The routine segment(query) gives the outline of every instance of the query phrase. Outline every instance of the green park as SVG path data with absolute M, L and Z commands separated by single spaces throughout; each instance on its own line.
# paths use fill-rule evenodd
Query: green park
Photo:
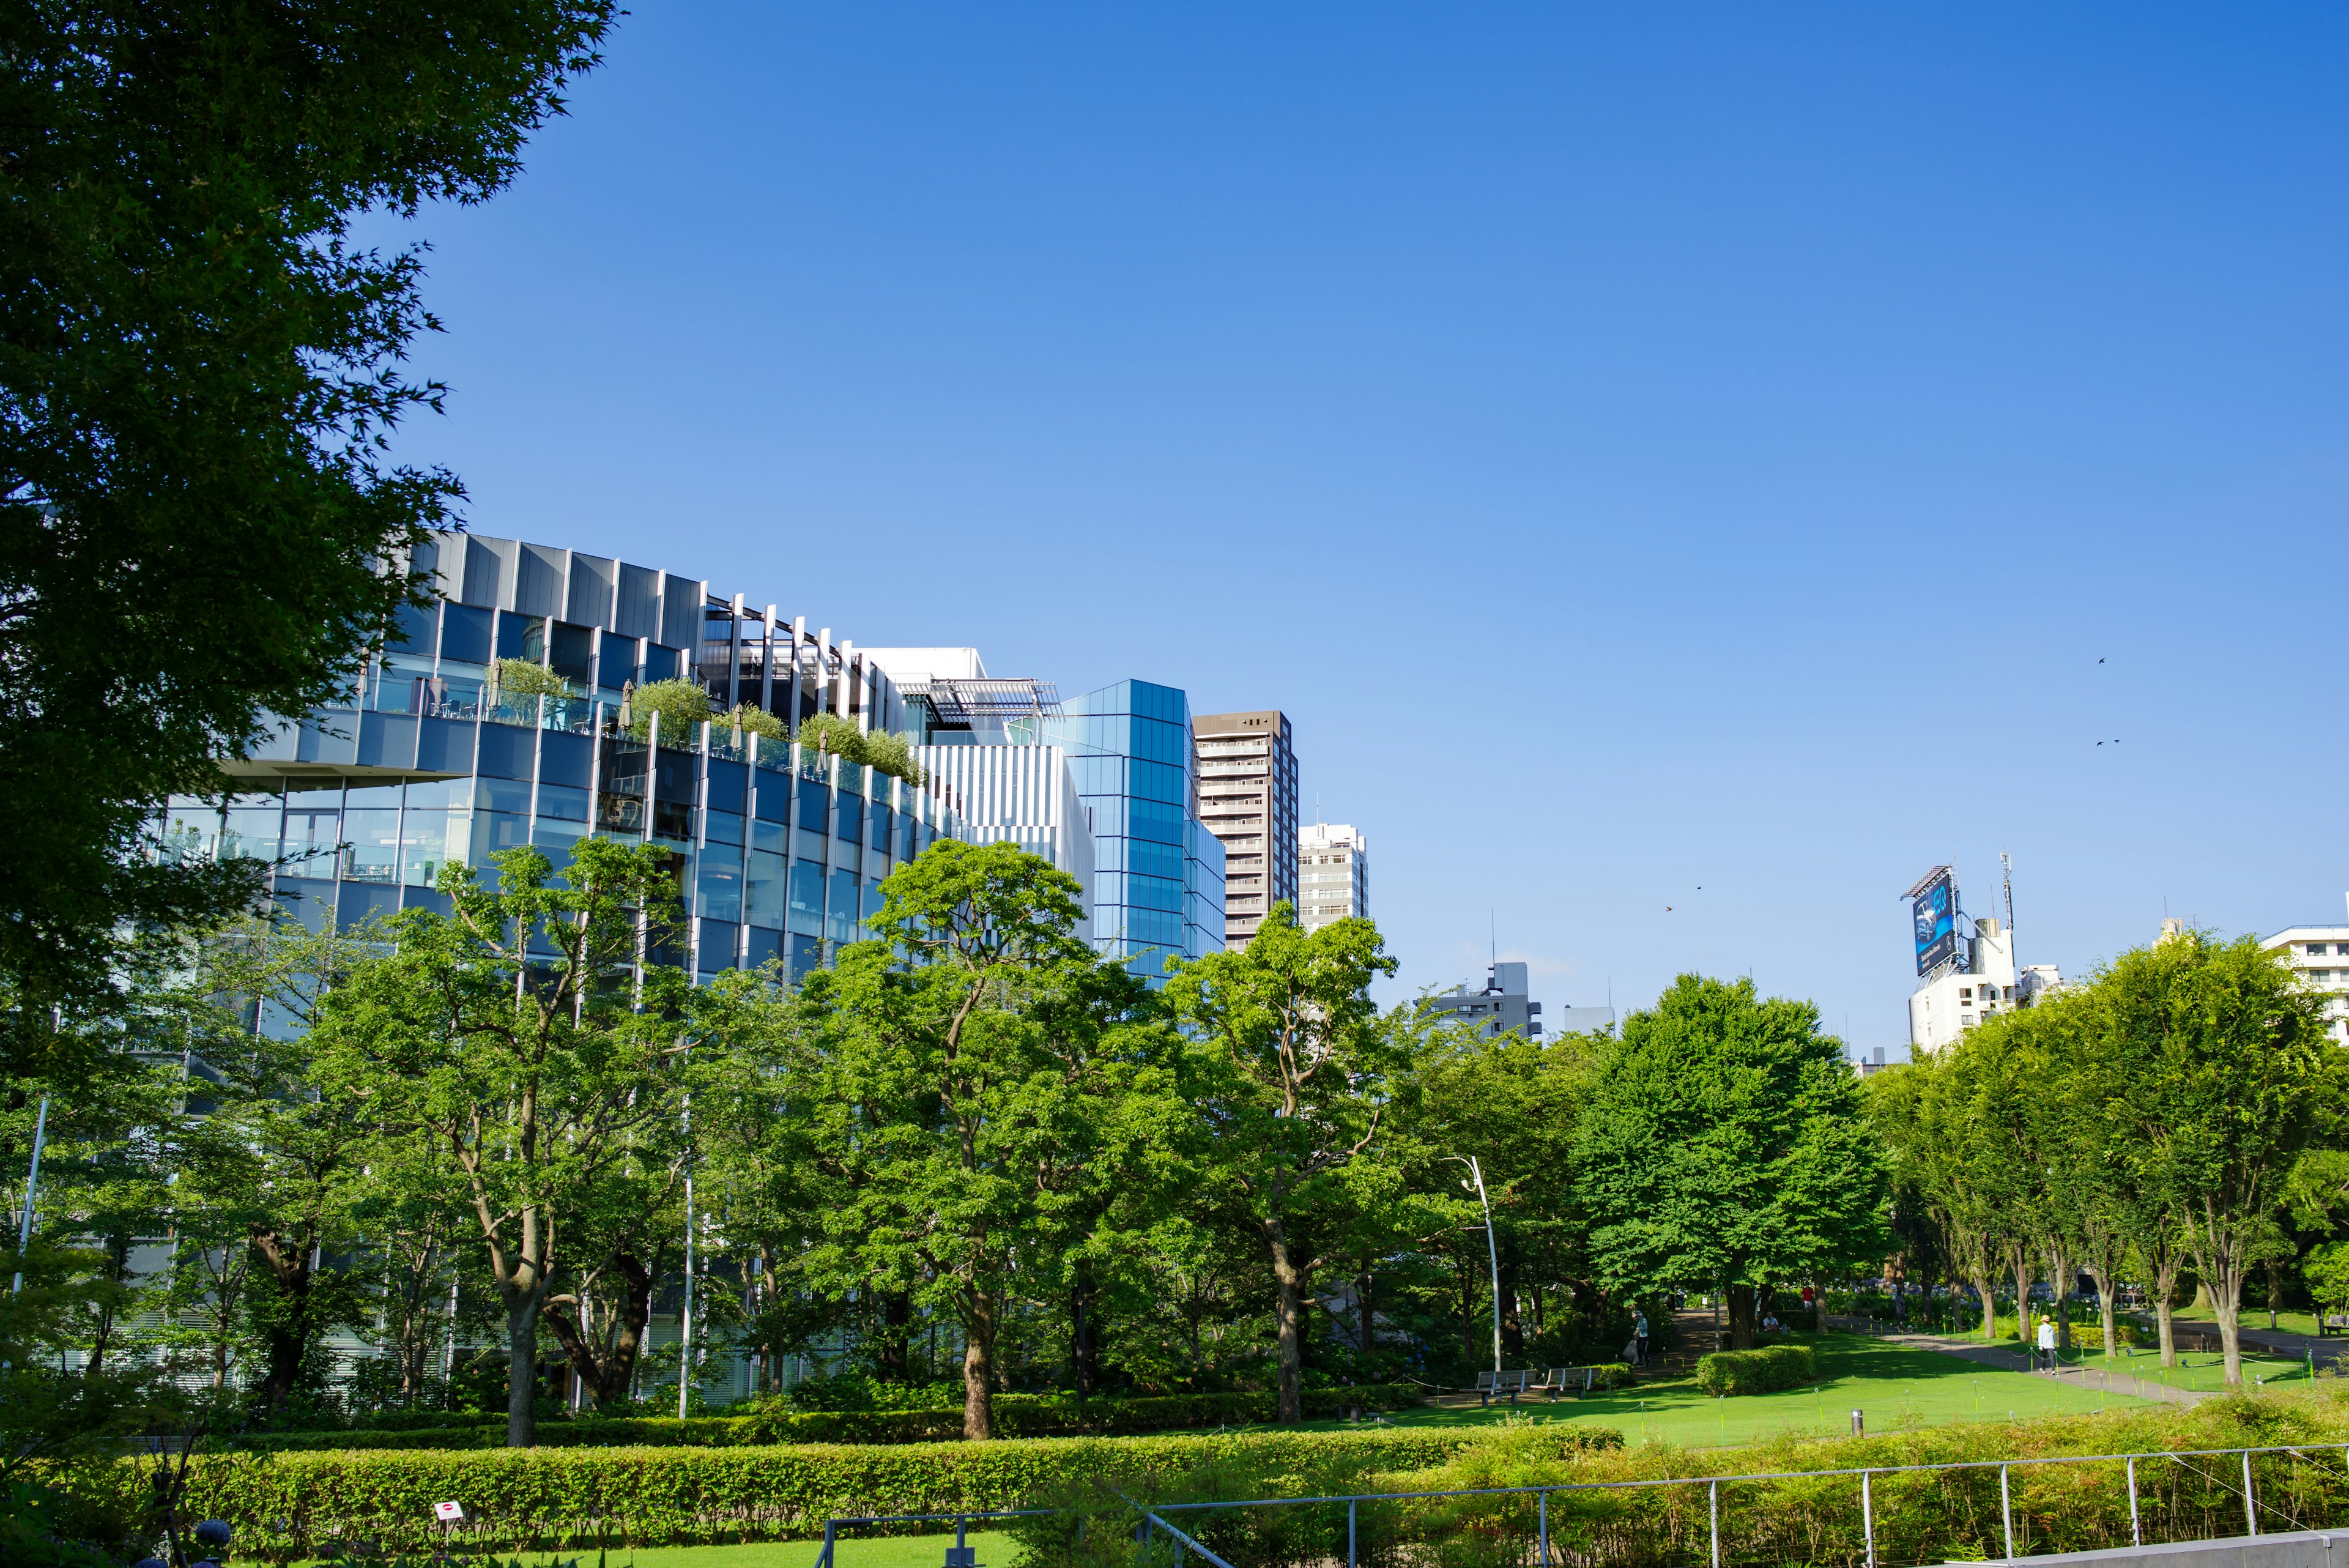
M 980 7 L 18 0 L 0 36 L 0 765 L 13 805 L 0 880 L 0 1568 L 1655 1568 L 1924 1564 L 2349 1525 L 2349 926 L 2245 934 L 2261 904 L 2338 887 L 2329 847 L 2274 803 L 2336 795 L 2332 580 L 2282 554 L 2337 535 L 2331 307 L 2325 164 L 2226 146 L 2207 67 L 2334 163 L 2335 83 L 2266 94 L 2277 60 L 2341 61 L 2274 20 L 2256 72 L 2198 39 L 2148 85 L 2103 87 L 2123 50 L 2010 43 L 2076 123 L 1951 174 L 2026 109 L 1982 62 L 1889 10 L 1847 26 L 1739 16 L 1725 61 L 1666 30 L 1614 69 L 1580 15 Z M 1992 824 L 2046 864 L 2047 941 L 2093 959 L 2021 965 L 2013 917 L 1965 916 L 1948 865 L 1912 889 L 1914 976 L 1877 880 Z M 2065 363 L 2116 299 L 2111 377 L 2155 403 L 2106 410 Z M 2160 105 L 2179 150 L 2095 166 L 2125 100 Z M 1762 160 L 1776 120 L 1852 188 L 1826 202 Z M 2233 315 L 2200 323 L 2150 281 L 2182 254 Z M 2260 414 L 2218 472 L 2186 462 L 2219 404 Z M 1985 210 L 2058 168 L 2001 255 Z M 1865 266 L 1838 277 L 1818 247 L 1838 202 Z M 2083 545 L 2032 511 L 2118 518 Z M 1845 32 L 1881 57 L 1822 67 Z M 1910 318 L 1975 309 L 1940 342 Z

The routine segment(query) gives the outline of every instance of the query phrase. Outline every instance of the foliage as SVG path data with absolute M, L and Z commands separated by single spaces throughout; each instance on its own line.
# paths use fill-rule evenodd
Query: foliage
M 888 878 L 873 928 L 880 939 L 844 950 L 835 969 L 811 976 L 804 992 L 829 1028 L 814 1137 L 833 1191 L 825 1245 L 811 1262 L 838 1293 L 871 1281 L 936 1307 L 959 1325 L 964 1344 L 965 1436 L 988 1438 L 996 1344 L 1024 1256 L 1054 1247 L 1092 1196 L 1141 1178 L 1179 1112 L 1170 1067 L 1176 1038 L 1154 1019 L 1147 988 L 1072 936 L 1081 888 L 1074 878 L 1011 845 L 939 842 Z
M 1305 1283 L 1317 1266 L 1310 1217 L 1331 1206 L 1341 1212 L 1360 1208 L 1351 1188 L 1379 1132 L 1385 1080 L 1409 1060 L 1394 1035 L 1408 1023 L 1403 1015 L 1383 1020 L 1369 993 L 1369 983 L 1396 968 L 1370 921 L 1346 919 L 1306 934 L 1287 901 L 1277 903 L 1246 949 L 1170 961 L 1165 1003 L 1201 1044 L 1199 1103 L 1218 1140 L 1205 1201 L 1221 1221 L 1263 1246 L 1274 1288 L 1278 1376 L 1284 1419 L 1297 1419 L 1301 1407 Z
M 877 731 L 860 731 L 854 722 L 840 714 L 821 711 L 801 722 L 795 738 L 809 753 L 837 754 L 851 762 L 865 764 L 918 785 L 926 782 L 926 774 L 912 756 L 913 742 L 907 737 Z
M 506 699 L 527 698 L 542 696 L 562 699 L 574 699 L 583 695 L 568 680 L 535 661 L 518 658 L 501 658 L 492 665 L 492 679 L 497 691 Z
M 1717 1286 L 1728 1293 L 1733 1349 L 1755 1344 L 1757 1288 L 1791 1277 L 1815 1276 L 1881 1253 L 1884 1175 L 1877 1141 L 1860 1115 L 1857 1085 L 1837 1041 L 1819 1033 L 1816 1008 L 1808 1002 L 1759 999 L 1750 980 L 1727 982 L 1684 974 L 1649 1009 L 1626 1018 L 1620 1041 L 1600 1066 L 1587 1115 L 1579 1189 L 1594 1227 L 1591 1241 L 1600 1276 L 1616 1287 Z
M 1275 1474 L 1346 1463 L 1381 1469 L 1430 1465 L 1479 1439 L 1467 1428 L 1387 1428 L 1329 1433 L 1243 1431 L 1119 1438 L 1084 1438 L 866 1447 L 813 1445 L 707 1449 L 679 1447 L 202 1455 L 193 1461 L 186 1509 L 233 1523 L 240 1553 L 279 1563 L 312 1555 L 327 1541 L 367 1538 L 395 1549 L 438 1542 L 431 1504 L 457 1499 L 474 1521 L 453 1543 L 473 1549 L 593 1543 L 599 1536 L 635 1546 L 805 1537 L 829 1515 L 1011 1508 L 1045 1489 L 1086 1477 L 1122 1478 L 1185 1470 L 1219 1458 L 1244 1456 Z M 135 1512 L 144 1482 L 136 1463 L 74 1476 L 83 1514 L 97 1521 Z
M 892 1444 L 957 1440 L 962 1433 L 961 1388 L 947 1388 L 953 1403 L 851 1410 L 792 1410 L 775 1407 L 750 1414 L 689 1417 L 586 1417 L 540 1421 L 535 1433 L 537 1447 L 626 1446 L 750 1447 L 780 1444 Z M 1278 1397 L 1268 1391 L 1154 1397 L 995 1396 L 990 1406 L 995 1434 L 1006 1438 L 1131 1435 L 1206 1427 L 1261 1425 L 1278 1419 Z M 260 1451 L 474 1449 L 503 1446 L 503 1423 L 474 1422 L 415 1429 L 252 1434 L 233 1439 L 233 1446 Z M 1334 1418 L 1350 1409 L 1393 1412 L 1416 1406 L 1423 1392 L 1413 1385 L 1308 1389 L 1305 1407 L 1310 1418 Z M 1596 1386 L 1611 1388 L 1621 1367 L 1605 1367 Z
M 1754 1350 L 1717 1352 L 1700 1358 L 1697 1367 L 1697 1384 L 1702 1391 L 1716 1397 L 1732 1397 L 1772 1392 L 1797 1386 L 1814 1380 L 1817 1375 L 1816 1359 L 1811 1345 L 1784 1343 Z
M 324 999 L 314 1033 L 314 1079 L 327 1102 L 365 1107 L 385 1134 L 411 1148 L 431 1148 L 434 1170 L 457 1188 L 471 1215 L 505 1314 L 510 1362 L 509 1436 L 518 1445 L 530 1443 L 539 1320 L 564 1268 L 592 1262 L 574 1230 L 595 1237 L 598 1214 L 652 1210 L 682 1176 L 682 1100 L 692 1078 L 694 993 L 682 971 L 638 961 L 644 941 L 657 943 L 672 896 L 662 848 L 596 836 L 579 841 L 564 887 L 550 886 L 550 864 L 535 848 L 500 855 L 501 887 L 482 888 L 465 867 L 444 868 L 441 882 L 454 913 L 408 909 L 392 924 L 397 946 L 360 964 Z
M 415 336 L 437 326 L 419 299 L 420 252 L 377 253 L 349 238 L 357 213 L 487 200 L 515 177 L 525 135 L 561 109 L 564 84 L 588 68 L 616 9 L 606 0 L 246 7 L 36 0 L 9 8 L 0 72 L 0 774 L 14 799 L 41 801 L 42 831 L 15 836 L 0 880 L 0 969 L 36 1006 L 122 987 L 113 955 L 127 929 L 204 922 L 236 912 L 261 888 L 262 865 L 151 858 L 151 815 L 170 794 L 218 790 L 217 761 L 245 753 L 287 715 L 320 709 L 354 686 L 365 651 L 390 638 L 418 584 L 398 568 L 462 493 L 449 472 L 386 464 L 381 441 L 406 414 L 440 407 L 442 388 L 403 377 L 399 364 Z
M 676 678 L 646 683 L 634 689 L 625 705 L 626 732 L 640 742 L 649 737 L 654 715 L 658 715 L 662 740 L 675 748 L 691 745 L 700 725 L 718 717 L 706 690 L 697 681 Z

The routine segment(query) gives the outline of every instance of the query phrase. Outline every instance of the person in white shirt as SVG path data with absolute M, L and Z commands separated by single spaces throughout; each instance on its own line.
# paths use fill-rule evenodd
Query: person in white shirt
M 2044 1314 L 2040 1318 L 2037 1332 L 2038 1358 L 2046 1369 L 2052 1372 L 2056 1366 L 2057 1333 L 2051 1317 Z

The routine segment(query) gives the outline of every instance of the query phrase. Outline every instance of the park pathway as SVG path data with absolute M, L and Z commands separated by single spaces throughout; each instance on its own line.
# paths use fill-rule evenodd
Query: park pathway
M 2286 1330 L 2255 1327 L 2246 1321 L 2239 1327 L 2239 1337 L 2245 1348 L 2264 1350 L 2303 1361 L 2313 1355 L 2315 1365 L 2339 1369 L 2349 1355 L 2349 1342 L 2338 1337 L 2318 1337 Z M 2220 1333 L 2216 1321 L 2176 1316 L 2173 1321 L 2174 1332 L 2181 1337 L 2190 1334 L 2207 1342 L 2207 1348 L 2215 1354 L 2220 1345 Z
M 2024 1353 L 2013 1343 L 1989 1344 L 1976 1339 L 1912 1332 L 1876 1333 L 1860 1319 L 1829 1319 L 1830 1326 L 1852 1329 L 1885 1342 L 1939 1352 L 2002 1370 L 2029 1371 Z M 2031 1372 L 2032 1376 L 2050 1378 L 2090 1391 L 2100 1391 L 2183 1406 L 2194 1406 L 2215 1395 L 2178 1388 L 2137 1376 L 2075 1366 L 2050 1372 Z

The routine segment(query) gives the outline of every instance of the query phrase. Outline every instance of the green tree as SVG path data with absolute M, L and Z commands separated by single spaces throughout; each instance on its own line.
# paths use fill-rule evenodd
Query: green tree
M 508 1444 L 534 1442 L 533 1398 L 541 1315 L 563 1270 L 580 1264 L 590 1238 L 573 1235 L 642 1179 L 683 1158 L 683 1102 L 697 1073 L 709 1072 L 716 1046 L 695 1052 L 688 978 L 678 969 L 640 961 L 674 914 L 674 888 L 661 847 L 595 836 L 578 842 L 563 887 L 551 884 L 549 861 L 534 848 L 502 852 L 498 888 L 479 885 L 469 867 L 444 867 L 440 888 L 453 898 L 453 914 L 406 909 L 390 924 L 396 948 L 357 967 L 323 999 L 314 1031 L 314 1082 L 326 1101 L 367 1116 L 390 1138 L 428 1137 L 472 1215 L 504 1314 L 509 1362 Z
M 964 1343 L 965 1437 L 989 1438 L 998 1341 L 1021 1283 L 1039 1284 L 1035 1259 L 1065 1246 L 1071 1218 L 1097 1190 L 1129 1178 L 1173 1107 L 1174 1042 L 1144 984 L 1074 937 L 1081 888 L 1074 878 L 1012 845 L 938 842 L 884 881 L 882 909 L 868 922 L 879 939 L 845 948 L 835 968 L 809 976 L 802 997 L 825 1018 L 830 1049 L 814 1123 L 818 1155 L 832 1172 L 827 1244 L 809 1265 L 836 1298 L 852 1290 L 910 1296 L 955 1320 Z
M 1305 1302 L 1309 1282 L 1323 1261 L 1311 1245 L 1319 1215 L 1351 1206 L 1348 1168 L 1369 1150 L 1379 1134 L 1387 1083 L 1410 1059 L 1406 1017 L 1382 1018 L 1368 990 L 1372 979 L 1395 971 L 1374 925 L 1363 919 L 1340 920 L 1306 934 L 1286 901 L 1276 905 L 1246 949 L 1170 962 L 1165 1002 L 1200 1043 L 1199 1112 L 1216 1135 L 1209 1202 L 1263 1247 L 1274 1286 L 1279 1419 L 1301 1420 Z M 1335 1227 L 1323 1223 L 1319 1233 L 1335 1242 Z
M 1652 1007 L 1627 1017 L 1619 1044 L 1600 1068 L 1585 1119 L 1578 1186 L 1593 1228 L 1591 1241 L 1602 1283 L 1624 1292 L 1673 1284 L 1716 1285 L 1728 1293 L 1732 1345 L 1749 1349 L 1755 1341 L 1757 1290 L 1777 1281 L 1833 1270 L 1883 1251 L 1887 1240 L 1878 1216 L 1887 1183 L 1880 1150 L 1860 1114 L 1857 1085 L 1836 1039 L 1820 1033 L 1816 1008 L 1808 1002 L 1758 998 L 1751 981 L 1722 981 L 1690 974 L 1678 978 Z
M 386 254 L 351 243 L 351 221 L 371 208 L 413 214 L 426 201 L 482 202 L 513 179 L 526 134 L 554 112 L 617 12 L 611 0 L 253 5 L 26 0 L 0 16 L 0 779 L 15 799 L 42 802 L 37 830 L 13 833 L 0 865 L 0 970 L 37 993 L 37 1004 L 119 984 L 118 933 L 144 925 L 196 923 L 240 911 L 263 885 L 254 862 L 179 862 L 150 856 L 152 815 L 169 794 L 218 790 L 217 762 L 247 753 L 285 716 L 313 711 L 354 685 L 364 653 L 393 635 L 416 583 L 398 568 L 461 493 L 451 474 L 386 463 L 380 438 L 409 412 L 439 406 L 442 389 L 400 373 L 407 346 L 434 323 L 420 301 L 419 250 Z
M 2214 1304 L 2229 1385 L 2240 1386 L 2240 1314 L 2244 1282 L 2272 1241 L 2293 1171 L 2303 1152 L 2338 1123 L 2348 1066 L 2324 1036 L 2323 999 L 2302 985 L 2282 954 L 2262 950 L 2251 936 L 2223 943 L 2202 932 L 2190 932 L 2122 955 L 2095 979 L 2096 1048 L 2104 1103 L 2129 1128 L 2130 1179 L 2159 1196 Z

